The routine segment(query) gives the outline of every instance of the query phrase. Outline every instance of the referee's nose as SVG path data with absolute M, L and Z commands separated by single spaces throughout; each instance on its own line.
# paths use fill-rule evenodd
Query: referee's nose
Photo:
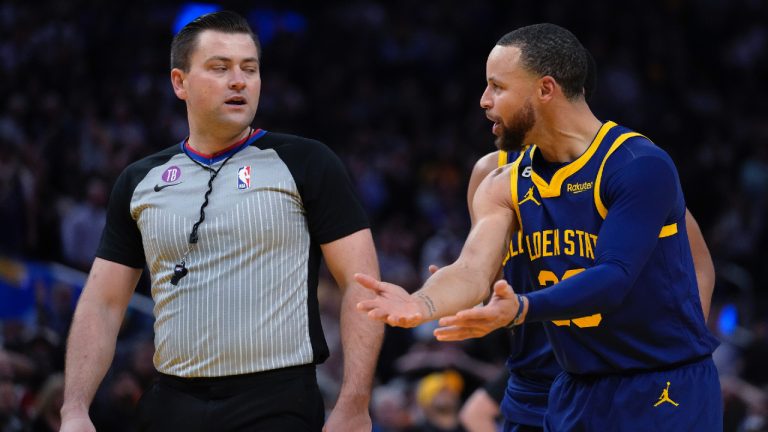
M 246 86 L 245 72 L 237 67 L 231 69 L 230 77 L 229 88 L 233 90 L 243 90 Z

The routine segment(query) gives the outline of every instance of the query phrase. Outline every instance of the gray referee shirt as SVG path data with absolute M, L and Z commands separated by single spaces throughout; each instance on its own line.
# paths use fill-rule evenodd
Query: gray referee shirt
M 107 220 L 97 257 L 136 268 L 148 267 L 155 306 L 155 366 L 160 373 L 184 377 L 213 377 L 250 373 L 324 361 L 329 353 L 321 328 L 316 292 L 321 254 L 319 246 L 368 227 L 368 221 L 339 159 L 321 142 L 258 130 L 245 140 L 214 156 L 198 155 L 184 142 L 129 165 L 117 180 L 110 198 Z M 220 170 L 213 182 L 197 244 L 189 244 L 189 235 L 199 216 L 212 170 Z M 184 259 L 189 273 L 175 285 L 170 283 L 174 269 Z

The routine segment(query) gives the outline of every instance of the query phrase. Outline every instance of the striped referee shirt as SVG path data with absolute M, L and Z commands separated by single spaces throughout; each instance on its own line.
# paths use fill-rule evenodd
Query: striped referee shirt
M 324 361 L 329 353 L 321 328 L 316 291 L 321 253 L 319 246 L 368 227 L 368 222 L 340 160 L 322 142 L 259 130 L 224 151 L 211 156 L 197 154 L 186 141 L 129 165 L 117 179 L 109 203 L 107 220 L 97 257 L 136 268 L 149 268 L 155 319 L 155 366 L 160 373 L 184 377 L 213 377 L 250 373 Z M 189 244 L 189 235 L 199 215 L 213 170 L 221 170 L 214 178 L 204 220 L 198 228 L 198 243 Z M 183 258 L 189 273 L 175 285 L 171 284 L 174 268 Z

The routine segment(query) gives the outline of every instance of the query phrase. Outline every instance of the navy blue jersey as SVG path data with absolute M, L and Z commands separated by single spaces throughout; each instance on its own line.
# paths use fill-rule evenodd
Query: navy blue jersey
M 567 372 L 579 374 L 606 374 L 657 369 L 685 363 L 710 355 L 718 343 L 705 326 L 685 224 L 685 203 L 676 170 L 668 155 L 643 136 L 611 122 L 606 122 L 584 154 L 569 164 L 554 167 L 543 160 L 536 145 L 526 150 L 510 169 L 513 202 L 521 228 L 521 243 L 530 263 L 531 279 L 538 290 L 530 294 L 527 321 L 543 321 L 557 360 Z
M 551 384 L 562 369 L 557 363 L 542 324 L 537 322 L 523 324 L 514 329 L 511 350 L 507 363 L 510 375 L 501 408 L 502 413 L 507 420 L 515 423 L 538 426 L 542 425 L 547 406 L 547 398 Z M 529 260 L 522 246 L 522 232 L 517 232 L 511 239 L 507 255 L 503 264 L 503 277 L 513 287 L 516 292 L 527 293 L 532 291 L 528 268 Z M 501 151 L 499 155 L 499 167 L 520 158 L 520 152 L 508 153 Z

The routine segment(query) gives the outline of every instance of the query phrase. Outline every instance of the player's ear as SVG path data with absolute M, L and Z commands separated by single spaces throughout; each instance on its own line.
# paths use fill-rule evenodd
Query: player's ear
M 175 93 L 178 98 L 182 100 L 186 100 L 187 96 L 187 92 L 184 83 L 185 85 L 186 74 L 181 69 L 177 68 L 173 68 L 170 73 L 172 85 Z
M 557 89 L 558 85 L 554 78 L 551 76 L 547 75 L 538 79 L 537 95 L 541 102 L 547 102 L 553 98 Z

